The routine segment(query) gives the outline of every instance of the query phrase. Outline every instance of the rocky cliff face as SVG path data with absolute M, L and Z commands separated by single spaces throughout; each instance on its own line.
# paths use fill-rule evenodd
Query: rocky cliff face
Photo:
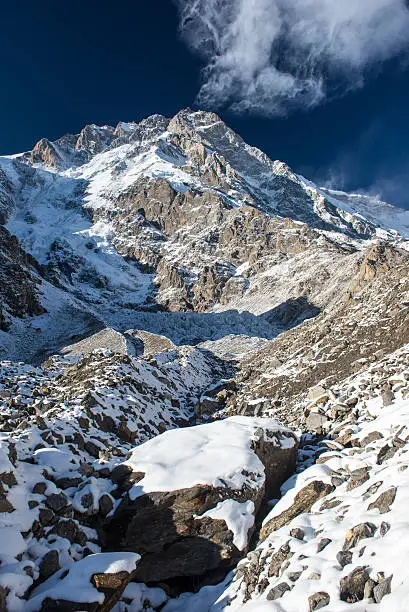
M 10 234 L 4 226 L 0 226 L 0 296 L 1 300 L 0 311 L 0 330 L 7 331 L 9 327 L 8 321 L 13 317 L 31 317 L 45 313 L 45 308 L 41 305 L 37 290 L 42 281 L 41 276 L 41 268 L 33 257 L 23 250 L 16 237 Z
M 398 566 L 390 566 L 385 543 L 409 539 L 399 517 L 404 504 L 406 433 L 395 422 L 407 423 L 407 361 L 409 289 L 409 213 L 370 198 L 322 189 L 245 142 L 214 114 L 186 109 L 170 119 L 155 114 L 139 123 L 86 127 L 78 134 L 64 136 L 53 143 L 43 138 L 27 153 L 0 158 L 0 432 L 0 540 L 8 543 L 0 555 L 0 607 L 15 612 L 26 610 L 200 610 L 277 605 L 288 612 L 357 603 L 381 610 L 381 600 L 395 602 L 409 580 Z M 356 521 L 357 504 L 368 499 L 369 506 Z M 192 595 L 180 592 L 226 580 Z M 377 513 L 389 513 L 394 521 L 378 521 Z M 224 577 L 244 557 L 232 576 Z M 82 587 L 73 595 L 72 583 Z

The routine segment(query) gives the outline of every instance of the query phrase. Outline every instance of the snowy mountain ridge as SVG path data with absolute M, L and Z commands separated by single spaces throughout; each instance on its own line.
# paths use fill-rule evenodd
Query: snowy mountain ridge
M 363 196 L 353 196 L 324 190 L 291 171 L 285 163 L 271 160 L 259 150 L 249 146 L 213 113 L 186 110 L 169 119 L 156 114 L 138 123 L 120 123 L 115 127 L 89 125 L 76 136 L 67 135 L 54 142 L 42 139 L 31 152 L 0 158 L 0 201 L 7 228 L 44 269 L 41 292 L 55 292 L 53 288 L 47 289 L 47 282 L 67 290 L 66 301 L 80 300 L 91 317 L 118 329 L 139 327 L 135 310 L 150 309 L 157 302 L 161 308 L 176 310 L 225 311 L 232 308 L 258 314 L 299 296 L 297 288 L 277 285 L 270 291 L 265 275 L 282 278 L 299 274 L 299 258 L 290 258 L 284 247 L 284 260 L 278 261 L 278 253 L 263 266 L 250 263 L 267 246 L 261 243 L 261 235 L 272 236 L 278 229 L 288 235 L 308 234 L 308 240 L 332 250 L 336 243 L 340 250 L 361 251 L 372 239 L 382 239 L 405 246 L 404 238 L 409 234 L 409 213 Z M 237 248 L 229 253 L 228 236 L 239 227 L 251 223 L 254 246 L 237 236 Z M 150 331 L 160 331 L 152 320 Z M 165 198 L 168 204 L 153 205 Z M 264 294 L 262 301 L 251 296 Z M 305 251 L 305 244 L 296 248 Z

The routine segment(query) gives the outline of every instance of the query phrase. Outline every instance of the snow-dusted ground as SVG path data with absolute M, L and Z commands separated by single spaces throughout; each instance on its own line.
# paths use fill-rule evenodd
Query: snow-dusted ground
M 314 447 L 301 451 L 299 471 L 282 486 L 283 496 L 265 518 L 264 527 L 288 513 L 288 518 L 271 531 L 240 564 L 223 586 L 205 588 L 197 594 L 185 594 L 167 604 L 166 612 L 238 610 L 288 612 L 309 612 L 315 595 L 323 594 L 329 599 L 323 609 L 339 612 L 354 610 L 361 612 L 406 612 L 409 607 L 409 570 L 405 561 L 409 553 L 409 525 L 407 511 L 409 500 L 409 467 L 407 455 L 409 448 L 409 345 L 335 387 L 336 395 L 323 401 L 329 414 L 341 401 L 351 402 L 353 413 L 334 422 L 330 428 L 328 438 L 315 447 L 317 462 L 312 465 Z M 300 511 L 292 519 L 289 513 L 296 497 L 307 485 L 318 481 L 330 487 L 329 492 L 306 511 Z M 366 572 L 367 591 L 365 597 L 360 595 L 347 601 L 341 582 L 359 567 Z M 382 396 L 385 382 L 389 382 L 392 392 L 390 405 L 384 406 Z

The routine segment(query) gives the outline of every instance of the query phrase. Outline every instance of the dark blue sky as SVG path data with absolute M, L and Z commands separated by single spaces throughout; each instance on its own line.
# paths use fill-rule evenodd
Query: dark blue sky
M 72 0 L 68 3 L 43 0 L 2 3 L 0 50 L 2 92 L 0 98 L 0 155 L 30 149 L 41 136 L 54 139 L 68 132 L 78 132 L 85 123 L 114 124 L 119 120 L 137 121 L 152 113 L 175 114 L 181 107 L 192 106 L 199 87 L 201 63 L 177 37 L 178 18 L 171 0 L 151 0 L 144 2 L 133 0 Z M 395 60 L 382 66 L 367 79 L 363 88 L 326 103 L 309 112 L 298 111 L 287 118 L 269 119 L 220 113 L 224 119 L 250 143 L 264 149 L 272 158 L 284 160 L 295 170 L 319 182 L 330 180 L 334 186 L 351 190 L 368 189 L 409 208 L 406 180 L 409 174 L 409 69 Z

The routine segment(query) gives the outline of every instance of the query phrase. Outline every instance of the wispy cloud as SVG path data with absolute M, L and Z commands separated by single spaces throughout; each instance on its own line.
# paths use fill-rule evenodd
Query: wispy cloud
M 387 177 L 381 177 L 375 180 L 369 187 L 363 188 L 358 188 L 359 193 L 366 193 L 372 196 L 376 199 L 395 204 L 404 208 L 409 209 L 409 162 L 392 173 Z
M 409 49 L 409 10 L 405 0 L 175 0 L 180 10 L 180 32 L 190 48 L 201 55 L 206 63 L 197 102 L 211 108 L 227 107 L 238 112 L 248 112 L 266 115 L 282 115 L 297 107 L 313 107 L 322 102 L 327 96 L 342 93 L 346 90 L 362 86 L 368 69 Z
M 351 143 L 340 151 L 335 159 L 329 161 L 328 165 L 322 168 L 304 168 L 306 176 L 312 176 L 315 182 L 325 187 L 360 193 L 372 196 L 376 199 L 391 203 L 409 209 L 409 162 L 405 147 L 400 146 L 400 138 L 397 137 L 394 129 L 389 129 L 391 117 L 387 115 L 382 121 L 375 121 Z

